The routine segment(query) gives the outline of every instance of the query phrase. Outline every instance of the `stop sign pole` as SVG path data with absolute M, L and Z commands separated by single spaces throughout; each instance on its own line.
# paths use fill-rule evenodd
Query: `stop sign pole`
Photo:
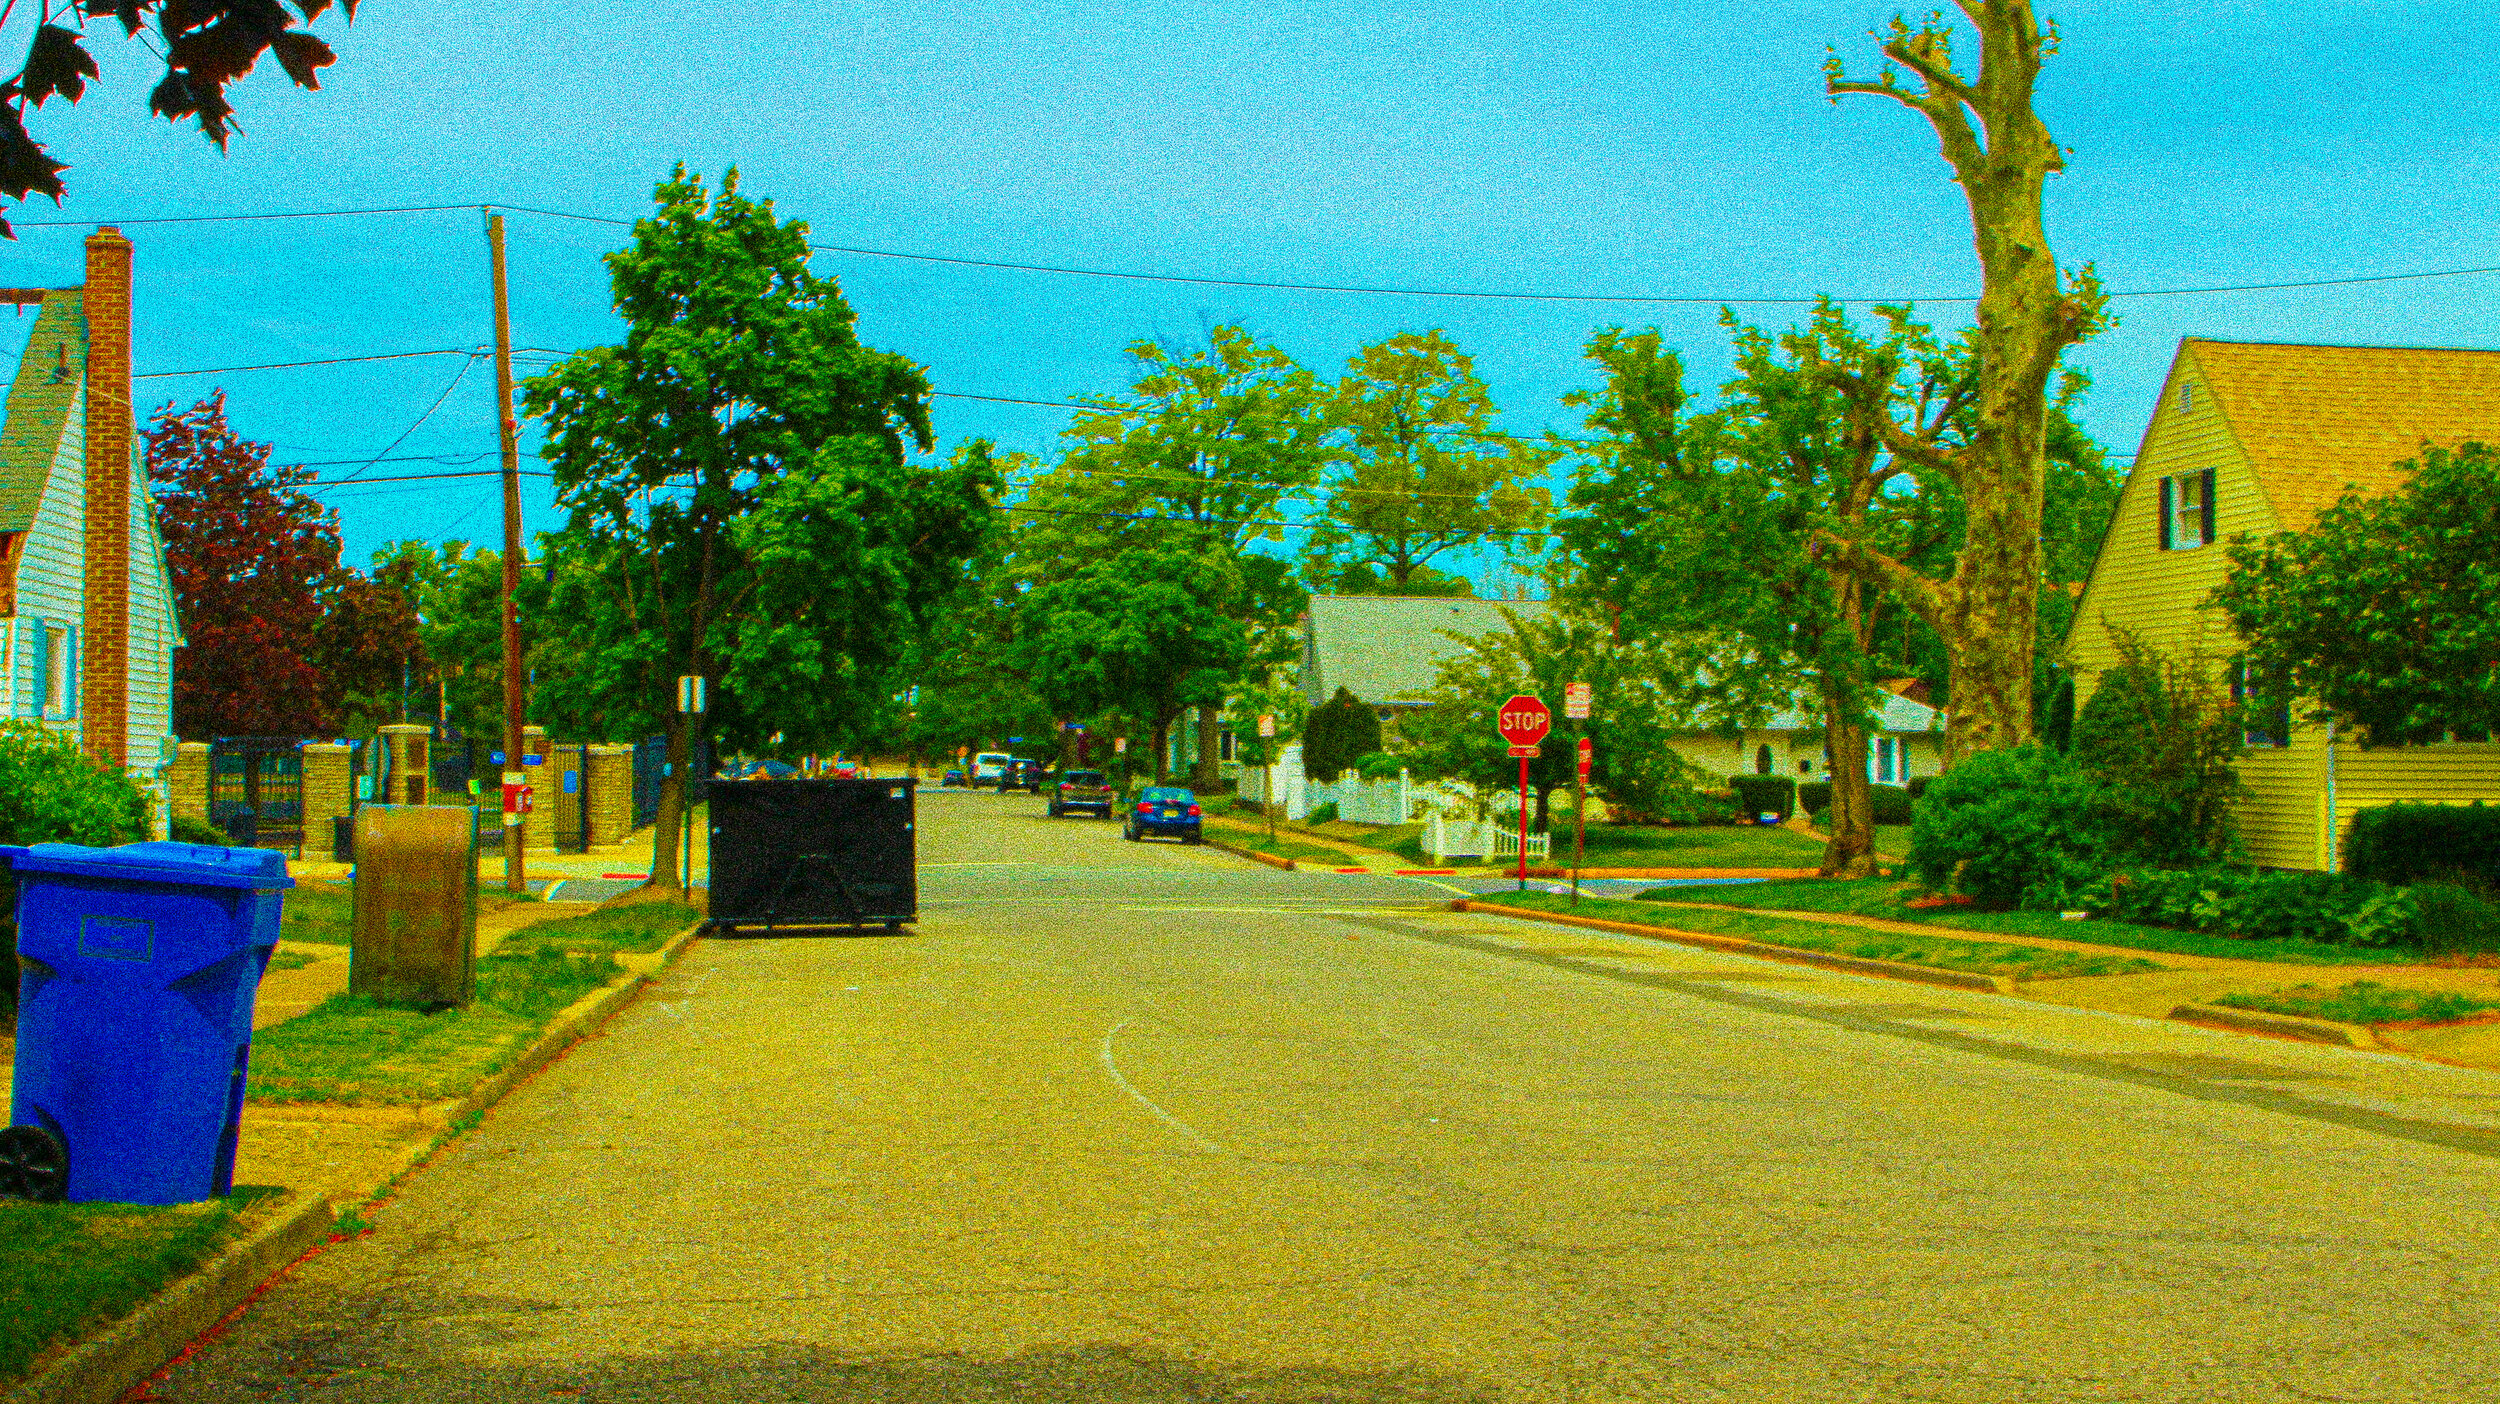
M 1552 714 L 1546 703 L 1534 695 L 1518 694 L 1506 699 L 1497 715 L 1497 731 L 1508 744 L 1510 754 L 1519 759 L 1519 844 L 1517 877 L 1519 890 L 1524 891 L 1527 865 L 1528 811 L 1527 807 L 1529 762 L 1540 755 L 1539 743 L 1551 730 Z

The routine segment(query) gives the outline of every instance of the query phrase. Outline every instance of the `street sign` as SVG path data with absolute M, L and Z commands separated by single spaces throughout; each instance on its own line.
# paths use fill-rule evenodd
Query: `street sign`
M 1541 745 L 1513 745 L 1508 748 L 1508 755 L 1515 758 L 1534 759 L 1541 757 Z
M 1521 694 L 1512 696 L 1502 704 L 1497 717 L 1497 730 L 1513 749 L 1513 754 L 1520 754 L 1520 748 L 1533 748 L 1550 732 L 1552 716 L 1550 709 L 1539 697 Z
M 681 675 L 677 680 L 677 710 L 682 713 L 700 714 L 706 711 L 706 679 L 700 675 Z
M 1258 735 L 1263 738 L 1273 738 L 1276 733 L 1276 722 L 1273 714 L 1262 714 L 1258 721 Z
M 1583 737 L 1578 740 L 1576 748 L 1577 754 L 1577 773 L 1584 782 L 1590 775 L 1593 763 L 1593 741 L 1589 738 Z
M 1115 754 L 1125 754 L 1128 744 L 1127 737 L 1117 737 L 1114 742 Z
M 1586 720 L 1591 716 L 1592 686 L 1584 682 L 1574 682 L 1566 687 L 1565 702 L 1565 714 L 1568 719 Z

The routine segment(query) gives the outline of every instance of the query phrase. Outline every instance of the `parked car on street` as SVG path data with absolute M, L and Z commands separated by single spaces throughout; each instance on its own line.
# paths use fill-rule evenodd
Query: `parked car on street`
M 1140 791 L 1137 803 L 1130 807 L 1124 820 L 1124 838 L 1138 842 L 1149 835 L 1174 836 L 1189 844 L 1202 843 L 1202 810 L 1192 791 L 1181 787 L 1152 786 Z
M 994 786 L 1000 783 L 1007 768 L 1014 763 L 1015 758 L 1007 753 L 979 753 L 973 756 L 969 778 L 972 788 L 979 788 L 986 785 Z
M 941 779 L 941 787 L 967 787 L 969 782 L 964 768 L 958 766 L 945 769 Z
M 1059 773 L 1050 794 L 1049 814 L 1053 817 L 1062 817 L 1074 811 L 1092 812 L 1106 819 L 1110 818 L 1117 801 L 1117 793 L 1102 772 L 1087 770 L 1066 770 Z
M 1001 793 L 1018 788 L 1034 793 L 1040 793 L 1044 785 L 1043 769 L 1039 761 L 1023 758 L 1015 758 L 1007 766 L 999 781 Z

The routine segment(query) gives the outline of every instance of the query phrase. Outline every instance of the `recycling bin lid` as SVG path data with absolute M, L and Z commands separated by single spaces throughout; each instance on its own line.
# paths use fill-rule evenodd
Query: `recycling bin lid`
M 0 853 L 16 872 L 45 872 L 179 884 L 261 889 L 286 889 L 295 885 L 287 870 L 285 855 L 275 850 L 168 842 L 146 842 L 103 848 L 61 843 L 0 847 Z

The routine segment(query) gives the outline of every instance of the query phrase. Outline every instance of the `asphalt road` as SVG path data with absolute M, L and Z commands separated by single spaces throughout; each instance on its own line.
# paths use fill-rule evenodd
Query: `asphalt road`
M 314 1257 L 156 1389 L 163 1401 L 261 1400 L 1396 1401 L 2461 1400 L 2492 1397 L 2500 1077 L 2396 1059 L 1870 979 L 1438 909 L 1447 892 L 1422 881 L 1281 873 L 1203 849 L 1122 843 L 1112 823 L 1045 819 L 1027 797 L 967 796 L 923 804 L 924 922 L 906 935 L 704 941 L 602 1034 L 517 1092 L 376 1214 L 377 1233 Z

